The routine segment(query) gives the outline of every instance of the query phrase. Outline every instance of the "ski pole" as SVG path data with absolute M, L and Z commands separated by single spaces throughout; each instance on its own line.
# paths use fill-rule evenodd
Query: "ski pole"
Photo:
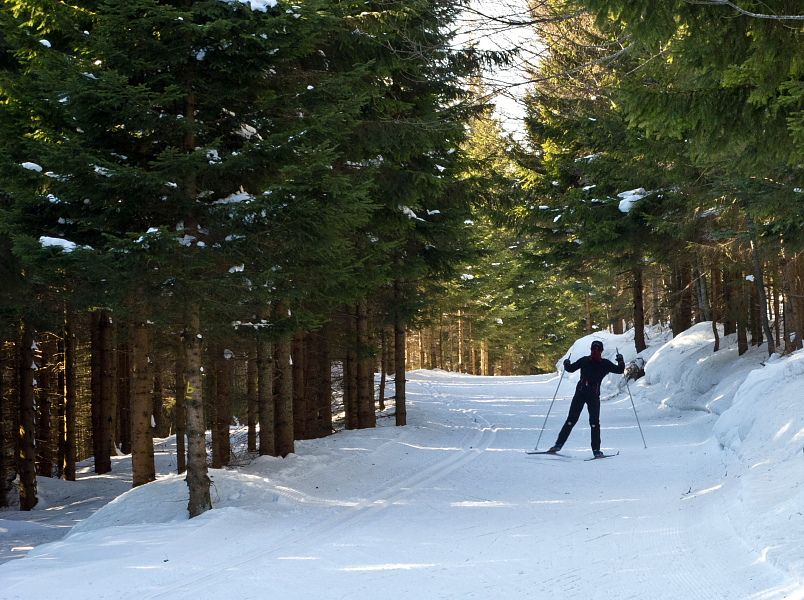
M 647 445 L 645 441 L 644 434 L 641 427 L 631 392 L 626 379 L 626 387 L 628 391 L 629 396 L 636 419 L 643 441 L 644 448 L 647 449 Z
M 562 369 L 561 375 L 553 397 L 551 402 L 546 416 L 535 447 L 535 450 L 537 450 L 550 413 L 552 409 L 553 404 L 557 396 L 566 369 Z M 567 359 L 571 359 L 571 355 L 569 355 Z

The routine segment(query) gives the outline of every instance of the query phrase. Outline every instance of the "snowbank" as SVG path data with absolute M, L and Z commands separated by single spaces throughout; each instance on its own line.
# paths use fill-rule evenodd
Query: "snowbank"
M 804 351 L 800 351 L 783 358 L 773 357 L 764 367 L 751 371 L 737 389 L 732 406 L 719 417 L 713 431 L 725 451 L 724 461 L 728 469 L 728 513 L 736 529 L 752 549 L 769 561 L 797 573 L 804 573 Z
M 724 336 L 720 327 L 720 349 L 714 353 L 714 335 L 711 322 L 704 322 L 695 325 L 672 339 L 655 351 L 645 367 L 646 376 L 642 385 L 656 386 L 650 392 L 662 405 L 682 409 L 697 409 L 720 414 L 730 406 L 738 388 L 749 373 L 762 365 L 767 356 L 763 348 L 753 347 L 743 356 L 738 355 L 736 335 Z

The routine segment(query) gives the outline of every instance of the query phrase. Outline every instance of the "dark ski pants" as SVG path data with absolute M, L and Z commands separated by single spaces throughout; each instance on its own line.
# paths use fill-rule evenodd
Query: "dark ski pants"
M 593 451 L 599 451 L 601 446 L 600 425 L 599 419 L 600 411 L 600 400 L 598 396 L 576 392 L 572 400 L 569 412 L 567 419 L 558 436 L 555 446 L 562 448 L 568 438 L 572 429 L 580 417 L 584 405 L 586 405 L 589 417 L 589 421 L 591 429 L 591 446 Z

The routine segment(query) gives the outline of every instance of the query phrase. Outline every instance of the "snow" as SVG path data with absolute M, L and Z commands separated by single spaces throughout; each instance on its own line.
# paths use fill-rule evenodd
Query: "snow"
M 648 195 L 648 192 L 642 187 L 620 193 L 616 196 L 622 199 L 619 204 L 619 210 L 624 213 L 628 213 L 636 202 Z
M 257 457 L 238 467 L 210 471 L 214 509 L 190 521 L 186 515 L 187 489 L 182 476 L 175 475 L 174 439 L 156 441 L 158 481 L 131 490 L 129 457 L 114 457 L 114 472 L 98 477 L 86 463 L 75 483 L 39 478 L 42 501 L 34 512 L 0 512 L 0 599 L 58 598 L 261 598 L 272 589 L 288 600 L 316 598 L 385 599 L 558 598 L 745 599 L 804 600 L 804 414 L 801 391 L 804 380 L 804 351 L 771 359 L 757 346 L 738 357 L 734 336 L 721 336 L 721 349 L 713 354 L 712 323 L 701 323 L 675 337 L 660 328 L 647 328 L 646 376 L 618 392 L 618 376 L 607 377 L 601 412 L 603 450 L 622 452 L 617 458 L 589 462 L 589 428 L 583 416 L 564 449 L 569 458 L 525 455 L 546 423 L 541 449 L 552 443 L 566 415 L 576 376 L 556 373 L 524 377 L 482 377 L 435 371 L 408 372 L 408 426 L 397 429 L 389 412 L 380 413 L 376 429 L 344 431 L 323 439 L 296 442 L 296 453 L 285 458 Z M 608 359 L 619 349 L 627 361 L 635 358 L 633 330 L 619 336 L 602 331 L 577 340 L 564 356 L 587 355 L 592 339 L 603 341 Z M 633 412 L 637 410 L 648 447 L 644 450 Z M 233 440 L 243 429 L 232 427 Z
M 250 7 L 254 11 L 266 12 L 270 8 L 274 8 L 278 4 L 277 0 L 220 0 L 228 4 L 236 4 L 234 3 L 244 4 Z
M 40 236 L 39 241 L 40 245 L 44 248 L 60 248 L 63 253 L 69 253 L 73 251 L 77 248 L 77 244 L 71 241 L 59 238 L 44 236 Z
M 25 169 L 37 172 L 42 172 L 43 168 L 38 164 L 33 162 L 24 162 L 19 165 Z
M 399 210 L 406 216 L 410 219 L 422 221 L 424 220 L 416 215 L 416 214 L 410 207 L 406 206 L 398 206 Z

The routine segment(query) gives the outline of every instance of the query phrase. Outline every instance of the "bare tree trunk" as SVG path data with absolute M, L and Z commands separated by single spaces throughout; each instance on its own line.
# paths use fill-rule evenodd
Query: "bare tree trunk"
M 168 434 L 165 427 L 164 404 L 164 398 L 161 374 L 160 375 L 158 367 L 153 374 L 153 382 L 151 392 L 153 424 L 153 434 L 160 438 L 166 437 Z
M 775 352 L 775 347 L 773 335 L 771 331 L 768 319 L 768 305 L 764 281 L 764 274 L 759 254 L 757 237 L 755 228 L 751 226 L 751 244 L 753 268 L 754 280 L 758 297 L 760 322 L 767 341 L 767 350 L 769 356 Z
M 199 308 L 196 304 L 189 308 L 188 324 L 183 334 L 186 371 L 186 415 L 188 446 L 187 474 L 186 478 L 189 492 L 188 512 L 191 518 L 199 515 L 212 508 L 210 493 L 210 480 L 208 476 L 201 372 L 202 362 L 201 358 L 202 338 L 200 323 Z
M 72 319 L 71 315 L 66 315 L 64 327 L 64 437 L 63 441 L 64 449 L 64 461 L 62 471 L 62 476 L 65 480 L 74 481 L 76 474 L 76 404 L 77 400 L 76 385 L 76 369 L 75 365 L 76 347 L 76 342 L 72 326 Z
M 804 317 L 799 299 L 804 293 L 798 286 L 797 263 L 800 259 L 795 256 L 790 257 L 785 247 L 782 270 L 782 285 L 784 297 L 785 343 L 785 352 L 792 352 L 800 348 L 804 325 Z M 797 339 L 791 339 L 791 334 L 795 334 Z
M 635 348 L 637 353 L 641 352 L 647 348 L 644 332 L 645 326 L 645 321 L 643 295 L 643 275 L 641 267 L 636 267 L 632 270 L 633 282 L 633 312 L 634 316 Z
M 689 288 L 690 282 L 688 266 L 683 264 L 677 264 L 673 266 L 671 301 L 672 306 L 671 313 L 671 327 L 674 337 L 686 330 L 691 326 L 691 317 L 690 292 Z
M 19 479 L 20 510 L 28 511 L 33 509 L 38 502 L 35 459 L 36 455 L 35 440 L 35 415 L 34 374 L 35 368 L 33 347 L 34 339 L 33 332 L 27 323 L 23 322 L 18 350 L 18 384 L 19 406 L 19 424 L 17 452 L 17 468 Z
M 396 426 L 405 426 L 407 422 L 406 395 L 406 381 L 405 376 L 406 372 L 405 341 L 405 327 L 400 317 L 396 315 L 394 324 L 395 374 L 394 382 L 395 384 L 395 422 Z M 395 282 L 395 289 L 400 283 Z
M 305 376 L 304 378 L 305 364 L 304 354 L 305 350 L 304 337 L 304 332 L 297 332 L 293 335 L 291 344 L 292 378 L 293 427 L 294 433 L 294 439 L 307 439 L 306 425 L 305 421 L 307 413 L 305 390 Z
M 65 444 L 66 429 L 65 416 L 65 348 L 64 337 L 59 337 L 57 344 L 57 357 L 56 361 L 61 363 L 61 368 L 58 368 L 55 392 L 56 402 L 56 427 L 55 442 L 56 458 L 55 462 L 56 472 L 56 477 L 62 479 L 64 474 Z M 2 395 L 2 366 L 0 366 L 0 398 Z M 0 447 L 2 444 L 2 432 L 0 429 Z M 0 465 L 0 478 L 3 469 Z M 0 462 L 2 462 L 2 456 L 0 451 Z M 2 499 L 0 499 L 0 506 L 2 503 Z M 0 404 L 2 404 L 2 399 L 0 399 Z
M 784 347 L 781 337 L 781 302 L 780 298 L 781 296 L 779 282 L 780 278 L 778 268 L 774 273 L 771 289 L 772 289 L 772 303 L 771 301 L 773 312 L 773 328 L 775 343 L 776 348 L 780 346 Z
M 248 452 L 253 453 L 257 453 L 257 434 L 258 412 L 258 393 L 257 389 L 258 375 L 258 361 L 256 344 L 250 344 L 247 360 L 247 381 L 246 385 L 247 401 L 247 420 L 248 424 L 247 445 Z
M 273 348 L 271 343 L 261 337 L 258 342 L 258 405 L 259 427 L 259 455 L 276 456 L 275 423 L 276 416 L 274 396 L 273 394 L 274 376 Z
M 129 329 L 130 333 L 131 361 L 131 392 L 132 448 L 132 467 L 133 483 L 135 487 L 155 480 L 154 452 L 152 430 L 152 402 L 150 391 L 152 381 L 149 366 L 149 336 L 148 327 L 143 318 L 132 323 Z
M 357 366 L 358 358 L 356 346 L 357 344 L 356 327 L 350 314 L 346 319 L 347 341 L 346 358 L 344 368 L 344 399 L 345 425 L 346 429 L 355 429 L 359 428 L 358 408 L 358 385 Z
M 95 463 L 95 473 L 104 468 L 105 462 L 103 457 L 101 424 L 102 420 L 101 409 L 102 350 L 101 327 L 102 311 L 93 311 L 90 315 L 90 389 L 91 393 L 90 404 L 91 413 L 93 454 Z
M 115 407 L 114 399 L 115 395 L 113 334 L 111 318 L 106 310 L 93 312 L 91 321 L 92 333 L 92 396 L 93 448 L 95 459 L 95 472 L 99 474 L 111 472 L 111 451 L 113 443 L 112 432 L 113 432 L 112 421 L 117 415 L 112 412 Z
M 181 338 L 178 338 L 175 350 L 175 398 L 176 402 L 174 412 L 176 441 L 177 473 L 180 474 L 185 472 L 187 467 L 187 453 L 185 441 L 186 431 L 186 400 L 187 388 L 186 371 L 187 371 L 185 350 Z
M 321 366 L 318 359 L 319 352 L 317 347 L 320 342 L 320 332 L 307 332 L 304 336 L 304 371 L 303 375 L 304 383 L 303 389 L 305 414 L 304 423 L 305 439 L 311 439 L 319 437 L 318 429 L 319 409 L 317 401 L 319 370 Z
M 332 412 L 332 382 L 330 348 L 330 338 L 332 327 L 328 322 L 320 331 L 320 341 L 317 345 L 318 351 L 317 355 L 318 369 L 318 374 L 316 382 L 316 400 L 317 408 L 316 419 L 317 423 L 316 432 L 318 437 L 324 437 L 330 435 L 333 429 Z
M 368 328 L 368 312 L 366 300 L 362 300 L 357 304 L 356 321 L 357 347 L 357 392 L 358 428 L 371 428 L 376 426 L 376 419 L 372 370 L 373 360 L 370 351 Z
M 380 333 L 381 339 L 380 363 L 379 367 L 380 373 L 379 391 L 378 406 L 380 411 L 385 411 L 385 396 L 386 376 L 388 365 L 388 346 L 387 341 L 386 328 L 383 326 Z
M 37 472 L 39 476 L 49 477 L 53 476 L 53 463 L 51 394 L 52 376 L 55 369 L 55 364 L 51 340 L 41 341 L 41 362 L 36 379 L 38 419 L 36 436 L 37 458 Z
M 220 468 L 229 464 L 231 451 L 230 435 L 231 407 L 232 360 L 233 354 L 229 350 L 215 344 L 214 366 L 216 374 L 215 421 L 215 426 L 217 433 L 213 448 L 213 468 Z
M 712 320 L 712 327 L 714 339 L 714 345 L 713 352 L 719 351 L 720 347 L 720 338 L 718 328 L 718 321 L 720 317 L 720 294 L 719 283 L 721 279 L 721 274 L 717 267 L 713 267 L 711 272 L 712 286 L 711 314 Z
M 276 372 L 278 381 L 275 382 L 276 413 L 275 427 L 276 441 L 276 451 L 279 456 L 284 457 L 294 452 L 293 405 L 293 386 L 291 356 L 291 350 L 292 342 L 290 336 L 284 336 L 276 343 L 276 353 L 277 367 Z M 280 315 L 286 314 L 286 308 L 280 304 L 277 310 Z
M 106 320 L 102 323 L 101 338 L 103 351 L 102 356 L 101 391 L 101 414 L 104 422 L 102 428 L 105 440 L 104 444 L 109 455 L 108 470 L 112 470 L 111 455 L 116 453 L 117 425 L 118 418 L 117 373 L 116 336 L 116 328 L 110 315 L 106 312 Z
M 696 293 L 697 303 L 701 321 L 712 321 L 711 312 L 707 289 L 706 277 L 702 268 L 696 268 L 694 271 L 694 277 L 696 285 Z
M 131 392 L 131 370 L 129 346 L 127 339 L 128 333 L 123 326 L 119 332 L 117 351 L 117 399 L 118 440 L 122 454 L 130 454 L 132 446 L 131 439 L 131 408 L 130 404 Z
M 394 332 L 394 362 L 395 408 L 395 426 L 405 426 L 407 422 L 406 391 L 406 327 L 399 307 L 403 306 L 404 299 L 401 280 L 395 279 L 393 284 L 394 298 L 396 309 L 393 314 Z
M 742 355 L 749 350 L 748 337 L 749 310 L 746 289 L 742 275 L 738 270 L 733 273 L 734 279 L 734 291 L 736 295 L 736 328 L 738 344 L 738 354 Z
M 0 507 L 6 507 L 9 503 L 9 492 L 12 486 L 12 482 L 16 477 L 16 471 L 14 467 L 14 451 L 9 457 L 9 449 L 13 448 L 12 437 L 12 419 L 10 414 L 12 409 L 6 399 L 4 381 L 5 363 L 3 349 L 5 340 L 0 338 Z

